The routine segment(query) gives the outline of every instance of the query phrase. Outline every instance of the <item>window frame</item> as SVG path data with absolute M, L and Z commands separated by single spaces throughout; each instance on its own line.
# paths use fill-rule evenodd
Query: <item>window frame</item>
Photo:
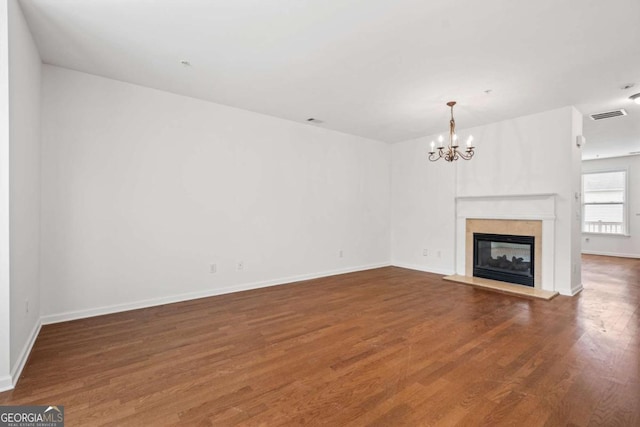
M 581 211 L 582 215 L 581 220 L 581 233 L 590 235 L 628 237 L 630 236 L 629 231 L 629 217 L 628 213 L 629 207 L 629 202 L 628 198 L 629 190 L 629 172 L 628 168 L 622 167 L 623 168 L 601 169 L 585 172 L 584 170 L 581 174 Z M 624 195 L 624 201 L 620 203 L 585 203 L 585 196 L 584 181 L 585 175 L 592 175 L 608 173 L 615 173 L 620 172 L 624 173 L 624 187 L 623 191 Z M 622 231 L 619 233 L 597 232 L 584 231 L 585 229 L 585 205 L 613 205 L 615 204 L 622 204 L 622 213 L 623 217 L 622 222 Z

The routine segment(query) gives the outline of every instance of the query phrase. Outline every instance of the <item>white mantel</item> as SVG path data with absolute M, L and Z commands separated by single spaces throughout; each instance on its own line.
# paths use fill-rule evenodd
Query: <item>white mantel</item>
M 455 268 L 457 275 L 465 275 L 465 258 L 466 250 L 465 245 L 466 219 L 538 220 L 542 222 L 542 266 L 541 289 L 551 291 L 556 291 L 555 280 L 555 245 L 556 193 L 541 193 L 539 194 L 522 194 L 471 196 L 456 197 L 455 207 L 456 211 L 456 236 L 455 257 L 456 263 Z

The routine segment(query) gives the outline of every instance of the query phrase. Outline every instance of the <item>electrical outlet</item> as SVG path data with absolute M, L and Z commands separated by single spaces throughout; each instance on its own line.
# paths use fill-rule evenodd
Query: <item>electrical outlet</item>
M 423 249 L 423 256 L 426 256 L 424 257 L 428 256 L 428 251 L 427 249 Z
M 339 252 L 339 258 L 343 258 L 343 251 L 342 248 Z
M 211 274 L 215 274 L 217 271 L 217 265 L 215 264 L 211 264 L 210 267 L 210 272 Z
M 238 261 L 237 264 L 237 271 L 241 271 L 244 270 L 244 262 L 242 261 Z

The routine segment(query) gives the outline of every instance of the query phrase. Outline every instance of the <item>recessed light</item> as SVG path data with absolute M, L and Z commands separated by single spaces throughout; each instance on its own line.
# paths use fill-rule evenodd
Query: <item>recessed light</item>
M 319 124 L 323 123 L 323 121 L 315 118 L 309 118 L 305 120 L 307 121 L 307 122 Z
M 192 66 L 191 65 L 190 61 L 186 60 L 181 60 L 180 62 L 183 66 L 188 67 Z
M 629 89 L 633 87 L 634 87 L 634 83 L 629 83 L 624 85 L 620 88 L 623 90 Z
M 483 92 L 488 95 L 492 93 L 492 89 L 488 89 Z
M 629 99 L 633 101 L 637 104 L 640 104 L 640 93 L 636 93 L 636 94 L 630 96 Z

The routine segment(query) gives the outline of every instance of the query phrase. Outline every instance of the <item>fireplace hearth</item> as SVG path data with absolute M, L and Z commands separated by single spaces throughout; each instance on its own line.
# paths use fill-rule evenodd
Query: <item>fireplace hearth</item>
M 534 236 L 527 236 L 496 234 L 473 233 L 473 276 L 524 285 L 534 287 L 534 270 L 535 240 Z

